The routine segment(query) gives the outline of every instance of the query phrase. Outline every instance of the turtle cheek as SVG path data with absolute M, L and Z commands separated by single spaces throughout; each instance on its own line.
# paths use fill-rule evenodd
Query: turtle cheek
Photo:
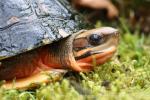
M 89 45 L 89 44 L 86 38 L 85 37 L 83 38 L 79 38 L 74 40 L 73 43 L 73 50 L 76 52 L 80 51 L 87 48 Z

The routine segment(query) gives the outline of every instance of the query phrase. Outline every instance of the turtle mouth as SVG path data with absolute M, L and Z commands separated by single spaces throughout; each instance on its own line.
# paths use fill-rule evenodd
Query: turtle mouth
M 116 50 L 116 47 L 111 47 L 102 51 L 93 51 L 95 52 L 91 51 L 90 53 L 90 51 L 81 56 L 77 57 L 75 57 L 77 64 L 79 65 L 83 72 L 90 71 L 93 69 L 95 69 L 93 68 L 101 64 L 102 64 L 107 61 L 112 57 Z

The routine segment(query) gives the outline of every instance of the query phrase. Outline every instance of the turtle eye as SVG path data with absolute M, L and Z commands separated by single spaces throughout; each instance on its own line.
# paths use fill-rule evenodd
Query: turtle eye
M 95 34 L 93 34 L 89 36 L 89 42 L 90 44 L 95 46 L 101 44 L 103 40 L 103 36 L 101 35 Z

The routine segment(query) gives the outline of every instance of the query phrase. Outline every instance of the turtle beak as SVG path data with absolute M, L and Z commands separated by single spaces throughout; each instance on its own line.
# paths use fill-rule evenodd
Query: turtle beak
M 119 34 L 118 30 L 115 29 L 110 27 L 104 27 L 96 29 L 86 31 L 82 33 L 76 37 L 76 42 L 74 45 L 74 53 L 75 59 L 77 63 L 80 66 L 81 70 L 79 71 L 88 71 L 92 70 L 95 66 L 102 64 L 109 60 L 113 55 L 117 49 L 118 44 L 119 40 Z M 77 40 L 81 39 L 80 40 L 78 44 Z M 100 36 L 102 36 L 98 38 L 96 35 Z M 89 36 L 93 37 L 95 38 L 89 38 Z M 95 37 L 92 35 L 95 34 L 96 34 Z M 90 39 L 94 40 L 92 41 L 92 43 Z M 98 40 L 99 39 L 101 40 Z

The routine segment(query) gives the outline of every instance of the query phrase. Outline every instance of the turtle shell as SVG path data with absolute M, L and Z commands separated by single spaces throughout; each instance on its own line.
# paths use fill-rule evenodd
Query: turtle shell
M 70 9 L 68 10 L 64 2 L 63 1 L 55 0 L 0 0 L 0 60 L 6 58 L 28 51 L 43 45 L 52 43 L 53 41 L 57 41 L 79 30 L 79 20 L 75 20 L 74 15 Z

